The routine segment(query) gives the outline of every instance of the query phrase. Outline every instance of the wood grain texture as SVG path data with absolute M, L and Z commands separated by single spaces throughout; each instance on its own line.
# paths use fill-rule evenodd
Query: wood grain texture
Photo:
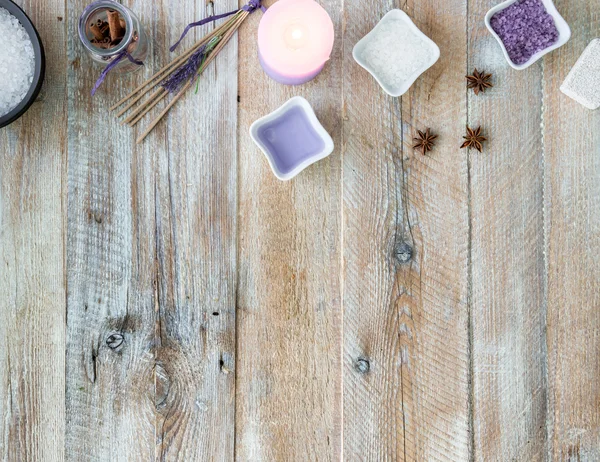
M 140 178 L 140 189 L 149 195 L 155 194 L 155 209 L 145 218 L 153 224 L 156 235 L 156 263 L 158 336 L 155 354 L 156 367 L 157 435 L 157 460 L 206 461 L 231 461 L 234 455 L 235 381 L 235 359 L 237 191 L 237 42 L 234 37 L 209 66 L 199 81 L 198 94 L 190 92 L 171 111 L 164 125 L 151 134 L 139 153 L 141 159 L 154 158 L 156 163 L 146 171 L 150 181 Z M 185 7 L 173 8 L 172 2 L 164 2 L 155 14 L 170 21 L 165 26 L 166 43 L 161 43 L 157 56 L 164 56 L 169 44 L 176 41 L 185 24 L 209 14 L 203 1 L 185 3 Z M 233 0 L 218 0 L 214 6 L 216 14 L 233 10 L 238 4 Z M 214 26 L 207 26 L 194 33 L 198 39 Z M 186 48 L 195 42 L 190 35 L 182 45 Z M 157 30 L 156 35 L 160 37 L 163 31 Z M 141 199 L 139 205 L 146 208 Z
M 141 278 L 132 271 L 136 243 L 144 244 L 135 233 L 132 205 L 132 136 L 107 112 L 113 98 L 124 93 L 136 77 L 109 76 L 93 99 L 90 95 L 91 88 L 102 69 L 93 63 L 79 42 L 76 28 L 80 13 L 89 2 L 82 0 L 69 0 L 68 5 L 68 114 L 69 160 L 68 167 L 67 314 L 66 391 L 67 399 L 66 460 L 151 460 L 154 456 L 154 449 L 153 358 L 150 350 L 154 336 L 154 310 L 152 285 L 135 283 Z M 122 344 L 114 349 L 108 345 L 115 336 L 122 336 Z M 151 268 L 154 259 L 145 246 L 143 255 Z M 137 258 L 136 266 L 143 265 Z
M 559 92 L 559 88 L 571 67 L 591 40 L 596 37 L 600 22 L 596 3 L 579 0 L 568 2 L 561 0 L 556 5 L 571 26 L 573 34 L 569 43 L 549 56 L 544 67 L 544 93 L 545 199 L 546 249 L 548 272 L 548 306 L 547 339 L 548 346 L 549 444 L 548 459 L 555 461 L 600 461 L 600 264 L 597 258 L 600 238 L 600 112 L 589 111 Z
M 206 72 L 200 83 L 200 96 L 186 95 L 141 147 L 134 146 L 134 133 L 119 125 L 106 108 L 144 78 L 142 74 L 109 77 L 95 99 L 89 97 L 90 86 L 100 72 L 83 53 L 73 29 L 69 46 L 69 221 L 68 272 L 69 278 L 67 374 L 67 452 L 69 460 L 230 460 L 233 456 L 234 396 L 235 326 L 236 140 L 237 46 L 232 42 Z M 140 17 L 155 45 L 146 61 L 146 76 L 170 59 L 167 50 L 187 23 L 206 14 L 203 3 L 190 2 L 174 10 L 168 2 L 126 2 Z M 72 1 L 70 27 L 75 28 L 77 14 L 87 2 Z M 235 7 L 235 2 L 221 2 L 218 7 L 225 11 Z M 108 115 L 99 124 L 96 114 Z M 115 337 L 124 341 L 115 348 Z M 190 36 L 184 46 L 193 43 Z
M 481 20 L 494 0 L 408 0 L 399 5 L 389 0 L 320 0 L 335 22 L 336 41 L 332 58 L 315 81 L 299 87 L 280 86 L 264 74 L 257 60 L 256 32 L 262 13 L 253 14 L 200 80 L 199 95 L 187 94 L 140 147 L 133 142 L 151 118 L 132 131 L 119 125 L 106 108 L 170 59 L 167 49 L 188 22 L 210 14 L 203 0 L 184 2 L 121 0 L 139 15 L 152 41 L 145 71 L 125 76 L 111 75 L 94 99 L 88 95 L 101 70 L 84 53 L 76 34 L 77 17 L 90 0 L 18 0 L 39 28 L 48 56 L 47 78 L 40 97 L 24 117 L 0 133 L 0 461 L 303 461 L 307 460 L 436 461 L 600 461 L 600 196 L 600 112 L 588 111 L 559 92 L 559 85 L 600 26 L 595 2 L 556 0 L 574 33 L 570 42 L 524 72 L 511 71 Z M 351 59 L 352 48 L 388 10 L 400 7 L 441 47 L 441 59 L 400 100 L 386 96 L 371 76 Z M 248 134 L 249 125 L 296 94 L 307 98 L 336 144 L 335 152 L 288 183 L 277 180 Z M 476 68 L 493 73 L 494 88 L 478 97 L 466 90 L 465 74 Z M 467 124 L 482 127 L 489 140 L 482 154 L 458 149 Z M 440 137 L 428 157 L 412 150 L 415 130 L 429 128 Z M 216 0 L 216 14 L 236 8 L 235 0 Z M 199 38 L 213 25 L 191 33 Z
M 468 276 L 468 191 L 466 154 L 459 149 L 456 134 L 462 133 L 466 120 L 464 72 L 466 60 L 466 1 L 452 0 L 440 7 L 439 2 L 407 2 L 403 7 L 419 27 L 441 47 L 440 62 L 422 76 L 401 100 L 386 96 L 369 74 L 351 59 L 352 48 L 393 5 L 382 2 L 345 1 L 346 28 L 344 38 L 344 143 L 343 147 L 344 223 L 344 447 L 347 460 L 469 460 L 469 435 Z M 435 150 L 426 157 L 412 150 L 416 130 L 429 128 L 439 136 Z
M 239 187 L 238 266 L 239 272 L 237 336 L 238 348 L 237 375 L 236 460 L 339 460 L 341 456 L 341 369 L 340 238 L 340 169 L 341 39 L 336 41 L 331 59 L 321 74 L 314 81 L 299 87 L 285 87 L 269 79 L 259 66 L 255 39 L 260 13 L 252 16 L 241 32 L 240 41 L 244 46 L 240 51 L 238 147 L 240 152 L 239 171 Z M 248 129 L 253 121 L 277 108 L 293 95 L 303 95 L 313 106 L 318 118 L 333 138 L 336 148 L 330 157 L 307 169 L 291 182 L 281 182 L 274 177 L 264 156 L 249 138 Z M 341 37 L 341 1 L 331 0 L 321 3 L 332 17 L 337 37 Z
M 16 0 L 37 25 L 48 57 L 45 82 L 38 99 L 22 118 L 0 131 L 0 461 L 23 461 L 30 460 L 61 461 L 64 456 L 65 402 L 64 352 L 65 348 L 64 205 L 64 171 L 66 164 L 65 43 L 64 2 L 60 0 L 41 2 Z
M 493 88 L 478 96 L 469 91 L 469 125 L 474 128 L 481 126 L 488 140 L 481 155 L 475 149 L 470 152 L 471 243 L 472 281 L 471 310 L 473 330 L 472 362 L 473 366 L 474 460 L 533 461 L 544 460 L 546 453 L 546 418 L 545 281 L 543 218 L 543 155 L 541 137 L 542 96 L 541 89 L 542 64 L 537 64 L 520 73 L 508 67 L 497 42 L 487 30 L 482 19 L 490 8 L 498 3 L 493 0 L 476 0 L 469 3 L 469 74 L 476 68 L 493 74 Z

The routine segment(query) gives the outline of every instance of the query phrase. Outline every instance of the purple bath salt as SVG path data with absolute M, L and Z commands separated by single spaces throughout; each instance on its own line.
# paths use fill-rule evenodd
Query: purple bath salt
M 490 20 L 490 25 L 502 41 L 512 62 L 518 65 L 524 64 L 535 54 L 555 44 L 560 36 L 553 17 L 546 10 L 541 0 L 517 0 L 517 1 L 494 15 Z
M 325 147 L 325 142 L 314 129 L 305 111 L 297 106 L 290 109 L 276 119 L 259 127 L 257 135 L 269 152 L 273 161 L 282 174 L 288 174 L 298 167 L 301 163 L 323 151 Z

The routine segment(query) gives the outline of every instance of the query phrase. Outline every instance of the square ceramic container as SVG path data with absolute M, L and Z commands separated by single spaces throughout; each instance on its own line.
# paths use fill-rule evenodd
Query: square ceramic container
M 265 155 L 275 176 L 281 180 L 289 180 L 312 164 L 326 157 L 333 152 L 334 144 L 331 137 L 319 122 L 311 106 L 306 99 L 296 96 L 287 101 L 280 108 L 256 121 L 250 126 L 250 134 L 252 138 Z
M 594 39 L 586 48 L 576 63 L 571 70 L 560 88 L 562 92 L 587 108 L 593 110 L 600 108 L 600 39 Z
M 399 9 L 395 9 L 388 12 L 370 32 L 358 42 L 353 49 L 353 56 L 356 62 L 368 71 L 377 81 L 382 88 L 390 95 L 394 97 L 400 96 L 407 92 L 417 78 L 437 62 L 440 56 L 440 48 L 416 26 L 408 15 L 403 11 Z M 374 41 L 378 41 L 388 27 L 397 27 L 398 23 L 407 30 L 407 33 L 412 33 L 413 39 L 430 52 L 429 58 L 423 61 L 417 69 L 404 80 L 401 84 L 394 85 L 387 82 L 383 75 L 368 64 L 368 56 L 366 56 L 370 42 Z M 396 63 L 404 61 L 401 59 L 396 59 L 392 56 L 394 52 L 399 53 L 398 49 L 392 48 L 387 51 L 391 56 L 391 61 Z
M 485 17 L 485 23 L 487 28 L 499 43 L 505 57 L 510 66 L 517 70 L 522 70 L 527 68 L 536 62 L 545 55 L 567 43 L 571 36 L 571 29 L 567 23 L 557 10 L 552 0 L 541 0 L 546 10 L 553 18 L 559 34 L 557 42 L 553 45 L 540 51 L 532 56 L 526 63 L 520 65 L 513 63 L 508 54 L 506 47 L 501 39 L 492 27 L 490 21 L 493 16 L 498 12 L 517 2 L 519 0 L 507 0 L 488 11 Z

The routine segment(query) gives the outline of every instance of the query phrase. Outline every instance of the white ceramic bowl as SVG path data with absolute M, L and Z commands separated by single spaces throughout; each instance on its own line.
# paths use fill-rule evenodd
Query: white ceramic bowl
M 534 54 L 526 63 L 519 65 L 513 63 L 509 56 L 506 48 L 501 39 L 491 26 L 490 19 L 498 12 L 506 8 L 519 0 L 507 0 L 488 11 L 485 17 L 485 23 L 487 28 L 496 39 L 500 45 L 504 55 L 510 66 L 517 70 L 521 70 L 526 69 L 548 53 L 562 46 L 567 43 L 571 36 L 571 29 L 567 23 L 557 10 L 552 0 L 542 0 L 546 10 L 553 18 L 559 34 L 557 42 L 553 45 Z
M 296 96 L 289 100 L 276 110 L 254 122 L 250 128 L 250 136 L 265 155 L 274 174 L 280 180 L 290 180 L 310 165 L 330 155 L 334 149 L 334 144 L 332 138 L 320 123 L 308 101 L 302 97 Z M 322 149 L 308 150 L 302 158 L 289 164 L 289 168 L 285 169 L 281 167 L 282 162 L 280 161 L 282 154 L 277 152 L 276 148 L 261 137 L 261 129 L 272 130 L 277 120 L 284 117 L 288 112 L 299 108 L 306 118 L 302 123 L 308 122 L 308 127 L 299 127 L 293 130 L 293 134 L 298 136 L 296 141 L 289 138 L 283 140 L 284 146 L 289 146 L 289 143 L 300 143 L 303 138 L 302 133 L 312 129 L 311 135 L 321 139 L 323 145 Z
M 386 93 L 394 97 L 400 96 L 407 92 L 417 78 L 436 63 L 440 56 L 440 48 L 416 26 L 408 15 L 403 11 L 399 9 L 393 9 L 386 14 L 373 29 L 354 46 L 353 51 L 353 57 L 357 63 L 369 72 L 376 80 Z M 432 53 L 432 57 L 428 63 L 422 68 L 414 72 L 401 86 L 393 87 L 387 84 L 382 79 L 366 62 L 363 53 L 365 47 L 371 38 L 377 35 L 381 25 L 388 21 L 394 21 L 401 20 L 419 37 L 431 48 Z

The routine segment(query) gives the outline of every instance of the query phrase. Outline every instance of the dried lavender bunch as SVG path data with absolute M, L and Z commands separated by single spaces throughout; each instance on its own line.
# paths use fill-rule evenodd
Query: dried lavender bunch
M 216 28 L 202 39 L 191 49 L 182 56 L 155 74 L 112 107 L 113 111 L 123 104 L 127 104 L 117 115 L 122 116 L 130 110 L 134 111 L 124 120 L 133 127 L 159 103 L 170 95 L 172 96 L 166 106 L 137 139 L 137 143 L 141 143 L 169 111 L 179 99 L 181 99 L 194 82 L 199 83 L 198 78 L 233 36 L 249 14 L 259 9 L 266 10 L 261 4 L 261 0 L 249 0 L 247 4 L 240 8 L 227 13 L 209 17 L 197 22 L 189 24 L 178 41 L 170 50 L 174 50 L 193 27 L 201 26 L 225 18 L 230 17 L 224 24 Z M 143 99 L 149 92 L 153 92 L 149 98 Z
M 212 52 L 222 37 L 217 35 L 206 44 L 202 46 L 194 53 L 190 57 L 185 64 L 180 67 L 161 83 L 161 86 L 170 93 L 178 93 L 184 85 L 189 81 L 198 78 L 201 74 L 203 70 L 201 68 L 209 54 Z

